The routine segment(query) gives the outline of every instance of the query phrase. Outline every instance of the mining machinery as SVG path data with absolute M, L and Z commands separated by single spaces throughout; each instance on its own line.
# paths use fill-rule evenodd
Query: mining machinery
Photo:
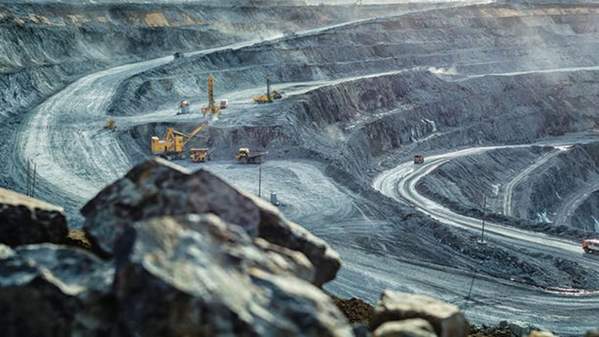
M 214 88 L 215 80 L 213 76 L 209 74 L 208 81 L 208 105 L 202 108 L 202 112 L 205 117 L 209 116 L 212 117 L 219 117 L 222 104 L 218 105 L 216 104 L 214 96 Z
M 207 123 L 203 123 L 193 130 L 189 135 L 176 130 L 171 127 L 167 128 L 165 136 L 161 139 L 155 135 L 151 139 L 151 151 L 153 155 L 160 156 L 170 160 L 175 159 L 184 159 L 185 155 L 185 146 L 197 135 L 209 125 Z M 201 158 L 201 156 L 196 153 L 195 158 Z M 206 158 L 207 156 L 207 150 L 206 152 Z

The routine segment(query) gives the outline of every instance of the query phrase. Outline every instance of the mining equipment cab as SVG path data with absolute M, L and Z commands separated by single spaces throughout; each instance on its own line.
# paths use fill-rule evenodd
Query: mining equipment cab
M 161 139 L 155 135 L 151 139 L 151 151 L 153 155 L 160 156 L 170 160 L 177 158 L 180 159 L 185 159 L 185 147 L 188 143 L 191 140 L 205 128 L 207 127 L 207 123 L 203 123 L 193 130 L 189 135 L 178 131 L 171 127 L 167 128 L 165 136 Z
M 255 153 L 251 152 L 249 148 L 240 148 L 237 153 L 235 157 L 236 160 L 241 163 L 250 164 L 259 164 L 263 162 L 263 157 L 268 153 L 266 152 L 259 152 Z
M 414 158 L 414 164 L 418 165 L 423 164 L 424 164 L 424 156 L 422 155 L 415 155 Z
M 599 239 L 589 239 L 587 240 L 583 240 L 582 243 L 582 247 L 584 252 L 589 254 L 598 253 L 599 253 Z

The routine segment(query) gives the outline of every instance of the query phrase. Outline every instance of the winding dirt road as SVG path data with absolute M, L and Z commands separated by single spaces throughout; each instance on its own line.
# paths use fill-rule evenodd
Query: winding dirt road
M 580 141 L 565 139 L 526 145 L 475 147 L 433 156 L 426 158 L 425 164 L 415 165 L 411 162 L 404 163 L 392 169 L 382 172 L 373 182 L 372 186 L 383 194 L 400 202 L 406 203 L 441 223 L 464 230 L 480 233 L 483 220 L 459 214 L 436 202 L 420 194 L 416 188 L 419 181 L 442 165 L 456 158 L 478 154 L 495 149 L 523 147 L 541 145 L 562 148 Z M 576 333 L 583 331 L 582 327 L 589 326 L 589 316 L 582 318 L 577 312 L 576 317 L 568 315 L 568 311 L 579 307 L 575 303 L 583 298 L 593 311 L 599 309 L 599 293 L 577 292 L 575 296 L 561 294 L 558 299 L 552 294 L 538 295 L 534 289 L 528 293 L 523 289 L 510 289 L 506 293 L 518 292 L 526 301 L 518 303 L 511 297 L 503 302 L 492 305 L 493 309 L 485 308 L 485 313 L 501 308 L 515 312 L 519 310 L 526 311 L 525 307 L 519 307 L 519 305 L 534 303 L 545 303 L 545 307 L 538 312 L 547 313 L 548 317 L 536 317 L 531 321 L 563 333 L 573 333 L 573 327 L 579 328 Z M 582 266 L 599 271 L 599 260 L 586 257 L 578 243 L 543 234 L 490 222 L 485 225 L 486 238 L 495 245 L 510 249 L 521 249 L 571 260 Z M 497 284 L 482 290 L 493 298 L 499 298 L 505 287 L 516 286 L 497 280 Z M 559 315 L 566 321 L 554 320 Z M 430 282 L 436 284 L 443 282 L 435 280 Z M 591 309 L 588 315 L 596 315 Z M 446 277 L 460 277 L 454 274 Z M 493 282 L 488 278 L 485 282 Z M 485 300 L 484 305 L 490 306 Z M 496 288 L 494 294 L 491 288 Z M 534 299 L 528 297 L 534 295 Z

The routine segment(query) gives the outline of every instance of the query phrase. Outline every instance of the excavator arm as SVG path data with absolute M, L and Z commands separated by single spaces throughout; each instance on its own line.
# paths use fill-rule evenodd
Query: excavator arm
M 204 123 L 200 125 L 195 129 L 188 135 L 185 135 L 186 139 L 183 144 L 184 147 L 189 141 L 190 141 L 203 130 L 207 127 L 207 123 Z

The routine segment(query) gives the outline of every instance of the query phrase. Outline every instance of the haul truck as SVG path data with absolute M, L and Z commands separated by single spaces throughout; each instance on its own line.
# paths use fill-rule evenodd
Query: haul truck
M 582 247 L 585 253 L 591 254 L 592 253 L 599 253 L 599 239 L 590 239 L 588 240 L 583 240 L 582 243 Z

